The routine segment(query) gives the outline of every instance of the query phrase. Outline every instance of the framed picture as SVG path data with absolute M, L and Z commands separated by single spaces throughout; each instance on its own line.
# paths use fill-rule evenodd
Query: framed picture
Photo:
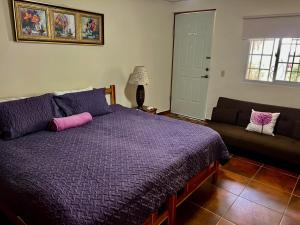
M 68 43 L 94 45 L 104 45 L 104 15 L 97 13 L 80 10 L 57 6 L 42 3 L 32 2 L 25 0 L 13 0 L 13 4 L 16 40 L 16 41 L 35 42 L 60 43 Z
M 90 43 L 94 43 L 103 44 L 103 19 L 101 15 L 85 14 L 80 14 L 80 27 L 79 25 L 80 31 L 80 40 L 81 42 Z
M 51 10 L 51 22 L 53 33 L 53 40 L 64 41 L 73 41 L 77 39 L 77 28 L 76 15 L 74 12 L 65 10 L 53 9 L 55 10 Z
M 35 4 L 24 2 L 15 2 L 15 24 L 17 39 L 22 40 L 51 40 L 51 35 L 49 23 L 49 11 L 47 7 L 41 6 Z

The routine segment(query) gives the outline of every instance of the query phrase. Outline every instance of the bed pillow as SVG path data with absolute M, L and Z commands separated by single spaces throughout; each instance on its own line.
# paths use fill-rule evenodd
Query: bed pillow
M 84 112 L 88 112 L 93 116 L 98 116 L 107 114 L 112 112 L 108 104 L 107 103 L 105 95 L 105 89 L 94 89 L 94 90 L 75 93 L 71 93 L 59 96 L 54 97 L 55 101 L 57 104 L 65 114 L 66 116 L 70 116 L 75 114 L 79 114 Z
M 280 113 L 260 112 L 252 109 L 251 117 L 250 118 L 250 122 L 247 127 L 246 130 L 274 136 L 274 128 L 276 124 L 276 122 L 280 114 Z
M 83 113 L 67 117 L 58 118 L 54 118 L 50 121 L 49 125 L 49 129 L 53 131 L 59 132 L 62 131 L 72 128 L 78 127 L 86 124 L 92 121 L 92 117 L 90 113 L 84 112 L 86 113 Z
M 0 103 L 5 102 L 13 101 L 18 100 L 29 98 L 30 97 L 17 97 L 19 98 L 14 98 L 0 99 Z
M 0 127 L 1 137 L 8 140 L 23 136 L 27 134 L 47 129 L 49 120 L 50 120 L 54 117 L 59 117 L 61 116 L 58 111 L 58 108 L 55 103 L 51 94 L 47 94 L 41 96 L 28 98 L 20 100 L 6 102 L 0 103 Z
M 56 91 L 52 93 L 56 96 L 58 96 L 70 93 L 75 93 L 80 92 L 93 90 L 93 87 L 92 86 L 82 89 L 74 90 L 60 91 Z
M 212 121 L 224 123 L 235 124 L 237 119 L 238 111 L 238 109 L 234 109 L 220 108 L 215 107 L 213 110 L 212 117 Z

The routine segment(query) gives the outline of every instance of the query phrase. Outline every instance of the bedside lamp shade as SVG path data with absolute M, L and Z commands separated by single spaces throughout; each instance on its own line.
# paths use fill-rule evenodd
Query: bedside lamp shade
M 130 84 L 143 85 L 148 85 L 149 83 L 149 81 L 148 72 L 144 66 L 136 66 L 133 73 L 131 75 L 129 81 Z
M 145 94 L 144 85 L 148 85 L 149 84 L 149 80 L 148 73 L 145 67 L 143 66 L 136 66 L 133 73 L 131 75 L 128 82 L 131 84 L 137 85 L 136 97 L 136 101 L 139 109 L 142 109 L 145 97 Z

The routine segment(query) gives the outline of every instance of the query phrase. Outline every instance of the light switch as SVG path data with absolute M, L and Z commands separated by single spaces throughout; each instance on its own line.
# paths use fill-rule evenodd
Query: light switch
M 221 77 L 225 77 L 225 70 L 222 70 L 221 73 Z

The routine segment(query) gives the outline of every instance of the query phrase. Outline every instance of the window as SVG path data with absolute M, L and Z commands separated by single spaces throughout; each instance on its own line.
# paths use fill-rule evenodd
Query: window
M 268 82 L 281 82 L 296 83 L 300 83 L 300 38 L 266 38 L 264 39 L 254 39 L 250 40 L 250 46 L 249 59 L 246 77 L 247 80 L 263 81 Z

